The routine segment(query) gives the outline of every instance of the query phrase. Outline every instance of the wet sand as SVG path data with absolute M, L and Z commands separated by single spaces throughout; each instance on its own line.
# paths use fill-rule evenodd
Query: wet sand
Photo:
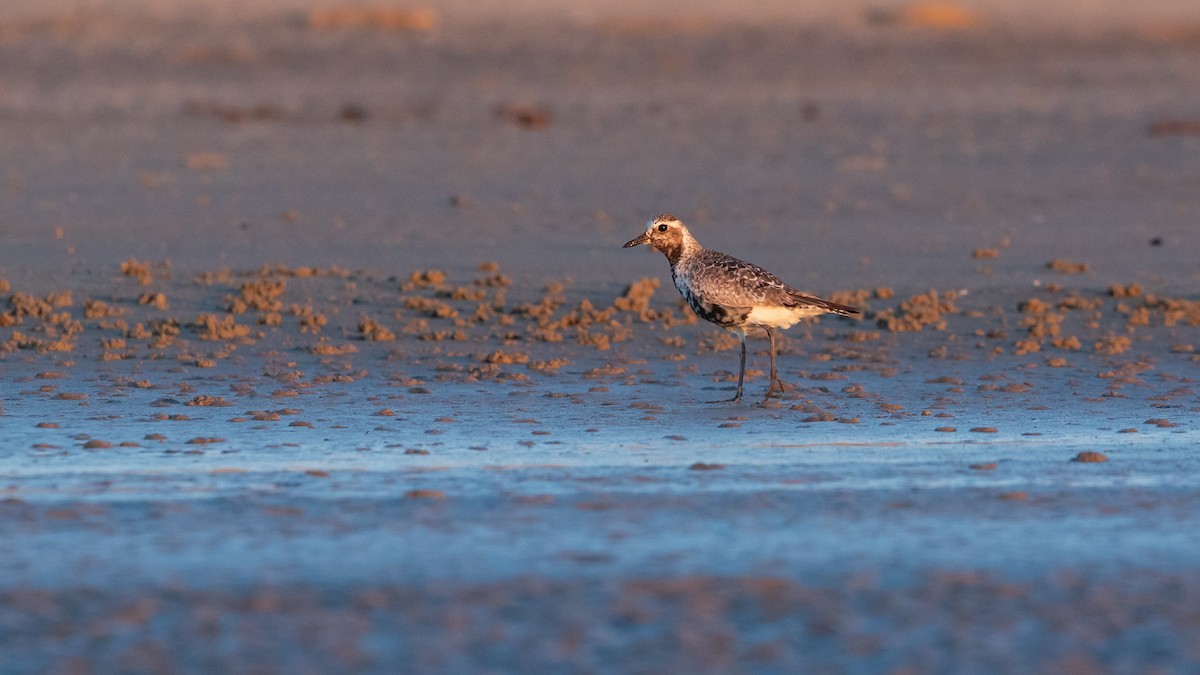
M 0 672 L 540 672 L 1186 672 L 1197 667 L 1198 443 L 1200 139 L 1200 14 L 1165 2 L 1138 14 L 1032 12 L 1028 23 L 994 6 L 773 7 L 754 17 L 716 3 L 676 16 L 627 8 L 444 5 L 416 12 L 277 2 L 195 13 L 171 4 L 130 7 L 19 4 L 0 17 L 2 208 L 0 212 L 1 534 L 10 545 L 0 561 Z M 745 404 L 710 404 L 733 393 L 737 340 L 692 317 L 673 290 L 662 256 L 619 248 L 661 210 L 679 214 L 703 243 L 762 264 L 798 287 L 866 309 L 863 321 L 826 318 L 788 331 L 779 365 L 789 392 L 763 406 L 765 343 L 753 342 Z

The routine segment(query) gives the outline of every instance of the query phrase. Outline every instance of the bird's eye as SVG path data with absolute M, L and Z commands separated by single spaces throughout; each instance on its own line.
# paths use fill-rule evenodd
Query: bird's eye
M 659 232 L 666 232 L 668 228 L 667 224 L 663 223 L 658 225 L 658 228 L 657 228 Z

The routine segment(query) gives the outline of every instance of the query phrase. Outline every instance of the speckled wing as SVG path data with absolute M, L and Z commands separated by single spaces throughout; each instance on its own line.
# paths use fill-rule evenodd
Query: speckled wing
M 731 307 L 771 306 L 786 307 L 798 307 L 811 306 L 815 314 L 830 311 L 841 313 L 851 309 L 798 291 L 788 286 L 775 275 L 753 263 L 749 263 L 717 251 L 705 250 L 689 261 L 688 280 L 695 292 L 708 302 Z
M 706 301 L 729 307 L 749 307 L 768 304 L 775 305 L 781 304 L 787 296 L 787 286 L 775 275 L 755 265 L 716 251 L 704 250 L 688 261 L 687 277 L 692 289 Z
M 828 312 L 845 315 L 858 314 L 857 309 L 824 300 L 793 289 L 772 273 L 756 265 L 716 251 L 706 250 L 690 261 L 689 280 L 693 288 L 705 301 L 731 307 L 777 306 L 801 309 L 812 308 L 812 315 Z

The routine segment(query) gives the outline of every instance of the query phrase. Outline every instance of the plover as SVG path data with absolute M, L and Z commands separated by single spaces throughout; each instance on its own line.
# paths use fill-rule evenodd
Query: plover
M 740 367 L 736 394 L 730 401 L 741 401 L 746 359 L 746 339 L 748 331 L 762 328 L 770 342 L 770 381 L 763 402 L 767 401 L 776 389 L 782 394 L 784 390 L 776 369 L 775 328 L 787 329 L 802 319 L 828 313 L 849 316 L 860 314 L 859 309 L 825 300 L 793 289 L 773 274 L 755 265 L 714 250 L 704 248 L 677 217 L 664 213 L 649 220 L 644 233 L 624 244 L 624 248 L 647 244 L 662 252 L 670 264 L 673 282 L 692 310 L 700 317 L 738 335 L 741 342 Z

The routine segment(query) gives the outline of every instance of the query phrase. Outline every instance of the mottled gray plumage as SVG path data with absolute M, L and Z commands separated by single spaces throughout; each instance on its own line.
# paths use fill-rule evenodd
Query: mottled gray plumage
M 733 400 L 741 400 L 745 368 L 745 341 L 748 328 L 759 328 L 766 332 L 771 344 L 771 379 L 764 402 L 777 387 L 782 394 L 783 384 L 778 378 L 775 362 L 774 328 L 786 329 L 803 318 L 829 313 L 847 316 L 858 314 L 858 309 L 825 300 L 791 288 L 775 275 L 756 265 L 701 246 L 679 219 L 669 214 L 662 214 L 650 220 L 644 234 L 626 243 L 625 248 L 648 243 L 667 256 L 675 286 L 698 316 L 739 335 L 741 342 L 741 364 L 737 392 Z
M 822 313 L 834 313 L 848 316 L 858 313 L 857 309 L 837 304 L 793 289 L 772 273 L 758 266 L 721 252 L 709 249 L 702 249 L 672 266 L 673 275 L 684 278 L 686 285 L 707 302 L 729 307 L 747 308 L 758 306 L 777 306 L 801 309 L 812 308 L 815 315 Z

